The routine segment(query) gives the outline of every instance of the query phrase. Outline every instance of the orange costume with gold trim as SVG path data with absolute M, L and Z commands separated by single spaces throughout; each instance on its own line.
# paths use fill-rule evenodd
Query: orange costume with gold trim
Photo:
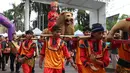
M 67 59 L 70 58 L 70 55 L 67 49 L 65 42 L 59 38 L 58 37 L 55 41 L 53 38 L 54 37 L 50 37 L 44 44 L 44 46 L 43 46 L 40 54 L 43 56 L 44 56 L 44 73 L 62 73 L 63 64 L 65 64 L 63 62 L 65 61 L 63 60 L 65 56 Z
M 76 63 L 78 67 L 78 73 L 106 73 L 105 69 L 103 68 L 107 66 L 108 66 L 109 62 L 109 56 L 108 52 L 107 47 L 103 42 L 102 40 L 101 40 L 97 42 L 95 42 L 91 40 L 80 40 L 79 43 L 79 47 L 77 48 L 76 59 Z M 98 60 L 102 62 L 104 63 L 101 65 L 100 66 L 97 62 L 93 62 L 90 58 L 90 55 L 93 54 L 96 56 L 96 60 Z M 94 67 L 98 69 L 97 71 L 93 70 L 90 66 L 89 64 L 91 64 L 89 63 L 93 64 Z M 96 45 L 98 45 L 96 49 L 95 46 L 97 46 L 92 44 L 97 43 L 99 43 Z
M 33 58 L 36 47 L 36 45 L 32 40 L 26 41 L 26 40 L 22 42 L 19 50 L 18 51 L 19 56 L 22 58 L 22 57 L 26 57 L 27 58 L 23 61 L 22 65 L 23 71 L 23 73 L 32 73 L 32 67 L 34 67 L 34 58 Z
M 118 48 L 118 52 L 119 58 L 118 63 L 117 61 L 116 73 L 130 73 L 130 57 L 129 59 L 130 51 L 130 46 L 128 40 L 129 42 L 128 37 L 129 36 L 127 36 L 129 32 L 130 32 L 130 18 L 126 18 L 126 19 L 121 20 L 114 25 L 111 30 L 107 37 L 107 41 L 110 41 L 112 45 L 112 48 Z M 113 35 L 119 30 L 121 30 L 123 33 L 123 37 L 122 38 L 126 40 L 127 38 L 127 41 L 119 40 L 123 42 L 117 42 L 114 40 L 111 39 L 115 36 Z M 125 35 L 126 33 L 127 35 Z M 126 43 L 123 43 L 124 42 Z
M 120 44 L 113 41 L 112 44 L 113 49 L 114 48 L 118 48 L 118 52 L 119 58 L 118 63 L 117 61 L 116 73 L 130 73 L 130 57 L 129 59 L 130 53 L 130 45 L 128 44 Z

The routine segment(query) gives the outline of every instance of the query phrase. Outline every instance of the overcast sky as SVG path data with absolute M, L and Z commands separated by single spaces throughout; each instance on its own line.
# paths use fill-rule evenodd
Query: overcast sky
M 130 0 L 111 0 L 110 4 L 109 2 L 107 9 L 106 7 L 106 15 L 107 17 L 110 16 L 117 14 L 117 13 L 126 14 L 130 15 Z
M 1 1 L 0 4 L 0 13 L 4 13 L 2 12 L 5 11 L 9 9 L 13 8 L 12 5 L 14 3 L 17 5 L 21 3 L 21 0 L 0 0 Z M 31 16 L 30 21 L 35 20 L 37 15 L 33 10 L 31 13 Z M 30 26 L 32 27 L 32 22 L 30 22 Z
M 20 4 L 21 0 L 0 0 L 0 10 L 1 14 L 2 12 L 12 8 L 12 4 L 15 3 L 16 5 Z

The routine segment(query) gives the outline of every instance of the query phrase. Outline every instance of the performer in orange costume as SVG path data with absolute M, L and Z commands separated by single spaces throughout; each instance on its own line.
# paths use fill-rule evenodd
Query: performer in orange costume
M 63 61 L 63 57 L 67 57 L 66 58 L 71 64 L 74 68 L 76 68 L 75 64 L 72 62 L 72 58 L 71 58 L 69 53 L 67 49 L 67 47 L 65 43 L 62 39 L 59 38 L 59 36 L 61 33 L 60 34 L 61 28 L 60 30 L 59 26 L 55 25 L 54 27 L 53 25 L 52 32 L 53 36 L 49 37 L 50 38 L 45 41 L 40 54 L 41 54 L 41 56 L 39 62 L 39 67 L 42 68 L 42 63 L 44 59 L 44 73 L 62 73 L 63 65 L 64 64 Z
M 130 18 L 128 18 L 126 19 L 120 20 L 119 22 L 114 25 L 107 37 L 107 40 L 112 42 L 112 48 L 118 48 L 118 52 L 119 58 L 118 63 L 117 61 L 116 73 L 130 73 L 130 56 L 129 58 L 130 52 L 130 47 L 129 43 L 122 43 L 124 42 L 120 43 L 113 40 L 114 34 L 119 30 L 121 30 L 126 33 L 127 32 L 128 32 L 127 35 L 124 35 L 124 33 L 122 34 L 125 36 L 121 37 L 126 40 L 128 40 L 128 34 L 130 31 Z
M 76 46 L 80 44 L 79 43 L 76 37 L 74 40 L 73 38 L 73 46 L 76 50 L 77 51 L 76 56 L 76 60 L 75 61 L 77 65 L 78 69 L 78 73 L 82 73 L 82 69 L 81 68 L 82 64 L 80 60 L 80 49 L 78 47 L 80 46 Z M 90 36 L 91 30 L 91 29 L 87 26 L 83 28 L 83 34 L 86 36 Z
M 51 32 L 52 27 L 56 24 L 56 21 L 59 15 L 58 16 L 57 9 L 58 3 L 56 1 L 52 1 L 54 2 L 51 2 L 50 6 L 51 8 L 50 12 L 48 14 L 48 28 Z
M 18 57 L 17 55 L 18 59 L 17 58 L 18 62 L 21 62 L 22 63 L 23 73 L 32 73 L 32 67 L 34 67 L 34 57 L 33 59 L 35 48 L 36 50 L 36 45 L 33 41 L 33 40 L 30 39 L 33 37 L 33 32 L 31 30 L 27 30 L 29 31 L 26 31 L 26 40 L 24 40 L 21 44 L 20 49 L 18 51 Z
M 109 62 L 109 56 L 107 47 L 105 43 L 105 42 L 102 41 L 102 40 L 104 29 L 101 24 L 97 23 L 92 25 L 92 29 L 91 38 L 87 40 L 80 40 L 79 43 L 79 48 L 78 46 L 77 51 L 76 58 L 77 62 L 76 62 L 78 66 L 78 73 L 106 73 L 105 69 L 103 68 L 107 66 L 108 66 Z

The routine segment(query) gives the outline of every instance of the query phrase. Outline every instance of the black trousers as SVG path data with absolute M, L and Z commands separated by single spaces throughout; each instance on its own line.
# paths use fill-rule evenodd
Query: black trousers
M 2 69 L 3 71 L 5 68 L 5 62 L 6 58 L 4 53 L 3 52 L 1 56 L 0 54 L 0 66 Z
M 6 63 L 7 64 L 9 59 L 10 53 L 5 53 Z
M 14 70 L 14 65 L 16 56 L 12 53 L 10 53 L 10 68 L 13 73 Z M 21 63 L 17 62 L 16 65 L 16 72 L 18 72 L 21 66 Z

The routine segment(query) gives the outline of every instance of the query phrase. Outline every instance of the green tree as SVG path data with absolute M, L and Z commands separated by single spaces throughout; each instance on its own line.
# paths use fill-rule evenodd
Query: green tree
M 120 20 L 128 18 L 129 16 L 125 14 L 121 14 L 123 15 L 118 19 Z
M 117 21 L 116 20 L 112 22 L 107 19 L 106 22 L 107 30 L 111 30 L 111 28 L 115 25 Z
M 10 20 L 14 20 L 14 25 L 15 23 L 16 30 L 23 30 L 19 28 L 22 28 L 20 27 L 24 25 L 23 24 L 22 20 L 24 17 L 24 7 L 22 6 L 23 4 L 22 3 L 17 6 L 14 4 L 12 4 L 13 8 L 8 10 L 4 12 L 4 15 L 10 19 Z
M 5 11 L 3 12 L 4 16 L 8 18 L 9 20 L 13 20 L 13 16 L 10 11 L 6 10 L 8 11 Z
M 58 10 L 60 10 L 58 12 L 60 13 L 66 11 L 73 12 L 77 10 L 74 8 L 70 8 L 61 6 L 60 5 Z
M 116 15 L 106 18 L 106 24 L 107 30 L 111 30 L 111 29 L 114 25 L 114 23 L 115 25 L 118 19 L 119 15 L 118 13 L 117 15 Z
M 17 22 L 18 19 L 22 19 L 24 16 L 24 7 L 22 6 L 23 4 L 21 2 L 21 4 L 17 6 L 14 4 L 12 4 L 13 8 L 8 10 L 10 13 L 11 11 L 11 13 L 14 17 L 13 18 L 15 19 L 13 20 Z
M 83 31 L 83 26 L 78 24 L 77 24 L 74 26 L 75 30 L 75 31 L 79 30 Z
M 78 24 L 82 26 L 82 27 L 89 26 L 89 14 L 84 10 L 78 10 L 77 14 L 77 18 Z
M 118 13 L 117 15 L 116 15 L 106 18 L 106 24 L 107 30 L 111 30 L 112 27 L 116 24 L 118 20 L 120 20 L 130 17 L 128 15 L 124 14 L 120 15 L 122 16 L 120 18 Z

